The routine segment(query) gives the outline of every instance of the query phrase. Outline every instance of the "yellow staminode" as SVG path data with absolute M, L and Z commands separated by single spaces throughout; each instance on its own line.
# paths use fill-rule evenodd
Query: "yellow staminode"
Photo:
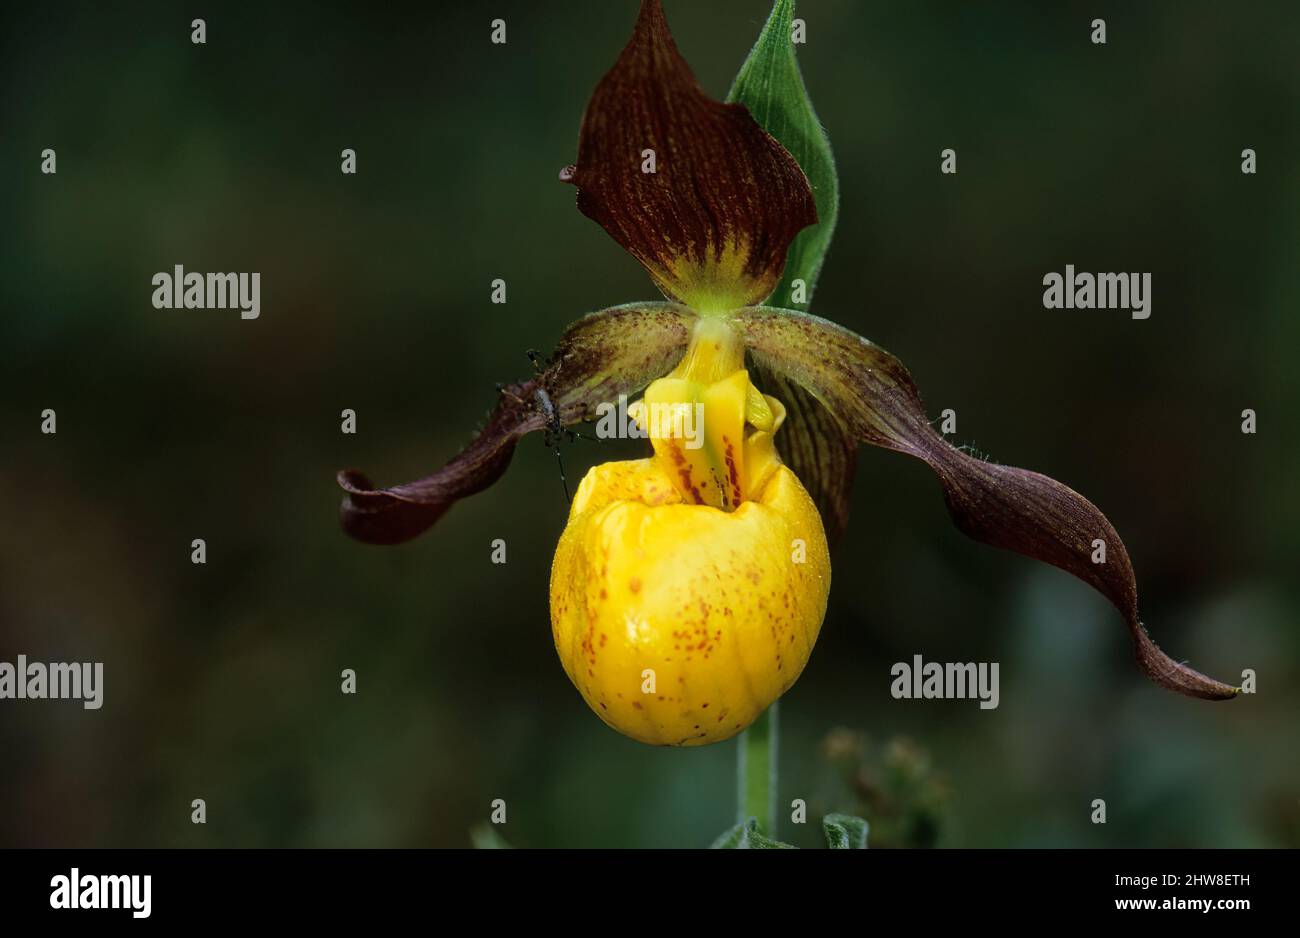
M 818 511 L 802 485 L 776 454 L 773 438 L 786 414 L 780 402 L 756 392 L 742 366 L 743 352 L 724 320 L 701 320 L 686 356 L 675 372 L 648 387 L 637 418 L 649 429 L 656 455 L 646 459 L 607 463 L 593 468 L 579 487 L 554 559 L 551 580 L 551 615 L 556 648 L 567 673 L 594 711 L 610 726 L 643 743 L 697 746 L 729 738 L 743 729 L 796 681 L 809 657 L 823 619 L 830 582 L 829 554 Z M 685 407 L 703 415 L 696 448 L 680 432 L 690 424 L 661 418 Z M 660 419 L 650 419 L 649 405 L 660 407 Z

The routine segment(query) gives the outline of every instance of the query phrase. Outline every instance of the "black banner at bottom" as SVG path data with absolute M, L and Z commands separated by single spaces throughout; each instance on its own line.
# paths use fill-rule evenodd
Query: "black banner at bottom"
M 911 909 L 929 923 L 978 914 L 987 923 L 1108 918 L 1155 922 L 1199 917 L 1229 930 L 1255 911 L 1279 915 L 1293 902 L 1296 853 L 1289 851 L 738 851 L 38 850 L 0 852 L 0 896 L 6 922 L 75 919 L 76 927 L 268 923 L 337 925 L 419 915 L 471 915 L 492 925 L 515 919 L 537 928 L 553 917 L 608 908 L 649 928 L 657 916 L 765 917 L 776 904 L 819 917 L 856 918 L 873 910 Z

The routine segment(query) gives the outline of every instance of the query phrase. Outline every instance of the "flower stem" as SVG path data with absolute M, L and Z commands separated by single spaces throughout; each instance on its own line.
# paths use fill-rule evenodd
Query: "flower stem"
M 739 737 L 738 756 L 738 821 L 743 822 L 750 817 L 756 817 L 762 830 L 770 836 L 776 836 L 777 814 L 777 786 L 779 702 L 775 702 Z

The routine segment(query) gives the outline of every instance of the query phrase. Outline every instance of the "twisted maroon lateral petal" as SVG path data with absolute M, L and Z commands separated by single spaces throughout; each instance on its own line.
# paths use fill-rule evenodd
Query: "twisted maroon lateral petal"
M 801 229 L 818 221 L 814 199 L 806 177 L 790 153 L 756 123 L 744 106 L 723 104 L 706 96 L 672 39 L 659 0 L 644 0 L 632 37 L 612 69 L 599 82 L 587 106 L 580 131 L 577 163 L 563 171 L 561 178 L 578 186 L 578 207 L 642 263 L 667 296 L 699 309 L 732 309 L 762 301 L 779 283 L 790 243 Z
M 588 315 L 566 331 L 543 371 L 533 379 L 502 388 L 497 405 L 471 443 L 439 471 L 421 480 L 378 490 L 365 475 L 355 470 L 341 470 L 336 478 L 346 494 L 340 507 L 343 531 L 362 542 L 393 545 L 410 539 L 428 529 L 458 500 L 488 488 L 506 471 L 520 437 L 557 423 L 566 426 L 597 418 L 596 407 L 603 402 L 616 403 L 620 394 L 632 395 L 671 369 L 685 352 L 695 314 L 686 308 L 665 302 L 615 307 Z
M 508 467 L 519 439 L 526 434 L 544 428 L 547 419 L 530 404 L 541 382 L 534 380 L 503 388 L 500 399 L 483 428 L 466 448 L 438 472 L 417 481 L 378 490 L 366 475 L 356 470 L 340 470 L 336 479 L 346 493 L 341 508 L 341 521 L 344 531 L 355 539 L 371 544 L 395 544 L 411 539 L 429 528 L 458 500 L 481 491 L 496 482 Z
M 1230 699 L 1239 691 L 1170 658 L 1151 640 L 1139 618 L 1135 577 L 1127 551 L 1113 526 L 1092 503 L 1066 486 L 1038 473 L 983 461 L 954 448 L 929 424 L 918 392 L 906 368 L 890 354 L 852 332 L 826 320 L 796 312 L 763 308 L 742 310 L 734 320 L 755 359 L 806 389 L 827 407 L 859 440 L 919 458 L 933 469 L 941 481 L 949 511 L 959 529 L 976 540 L 1052 564 L 1091 584 L 1124 614 L 1130 630 L 1139 666 L 1153 682 L 1185 695 L 1208 699 Z M 1098 538 L 1106 544 L 1105 563 L 1093 563 L 1094 544 Z

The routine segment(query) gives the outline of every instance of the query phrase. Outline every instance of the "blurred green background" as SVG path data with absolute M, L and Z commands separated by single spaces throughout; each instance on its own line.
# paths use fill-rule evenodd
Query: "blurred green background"
M 69 701 L 0 701 L 0 845 L 465 846 L 497 797 L 509 804 L 504 838 L 519 846 L 703 846 L 734 820 L 734 741 L 698 751 L 649 749 L 605 728 L 566 680 L 551 644 L 545 584 L 565 509 L 554 458 L 537 436 L 524 441 L 502 483 L 457 507 L 431 534 L 401 548 L 366 548 L 339 533 L 334 471 L 358 466 L 386 485 L 430 472 L 457 451 L 494 399 L 493 383 L 528 375 L 527 348 L 549 349 L 568 322 L 589 310 L 657 295 L 639 266 L 578 211 L 556 172 L 573 158 L 585 98 L 629 36 L 635 2 L 497 0 L 400 13 L 325 5 L 6 4 L 0 34 L 0 200 L 6 215 L 0 258 L 0 657 L 105 662 L 105 707 L 90 712 Z M 1136 670 L 1120 615 L 1067 574 L 969 542 L 950 526 L 935 479 L 919 462 L 865 448 L 823 634 L 802 679 L 782 701 L 781 799 L 806 798 L 813 823 L 777 832 L 801 846 L 819 843 L 816 816 L 833 809 L 865 812 L 884 842 L 977 846 L 1300 846 L 1298 494 L 1300 147 L 1296 4 L 956 4 L 807 0 L 803 73 L 838 157 L 841 222 L 812 308 L 880 343 L 908 363 L 933 415 L 954 407 L 959 437 L 999 461 L 1041 470 L 1085 493 L 1112 519 L 1133 554 L 1147 626 L 1168 652 L 1224 680 L 1256 668 L 1259 694 L 1223 705 L 1184 699 L 1155 688 Z M 667 1 L 679 45 L 709 92 L 722 97 L 767 16 L 767 0 Z M 1044 310 L 1041 277 L 1070 263 L 1079 269 L 1153 272 L 1153 317 L 1136 323 L 1121 311 Z M 919 653 L 928 660 L 1001 662 L 1001 706 L 891 699 L 889 665 Z M 179 263 L 198 271 L 261 271 L 262 318 L 218 310 L 154 310 L 150 277 Z M 564 452 L 571 484 L 594 462 L 629 456 L 635 444 L 575 442 Z M 508 44 L 488 43 L 491 18 L 507 19 Z M 339 694 L 341 669 L 358 671 L 359 694 Z M 957 149 L 958 175 L 939 174 L 942 148 Z M 357 149 L 358 175 L 339 173 L 342 148 Z M 1107 18 L 1108 44 L 1088 42 L 1094 16 Z M 207 45 L 189 43 L 194 15 L 207 18 Z M 1258 150 L 1258 175 L 1239 172 L 1242 148 Z M 358 411 L 359 434 L 340 434 L 341 409 Z M 57 436 L 38 432 L 44 407 L 58 411 Z M 194 537 L 208 540 L 207 566 L 189 563 Z M 191 799 L 207 799 L 208 824 L 190 824 Z M 57 149 L 58 175 L 39 173 L 43 148 Z M 489 563 L 492 539 L 508 541 L 508 565 Z M 508 305 L 488 301 L 495 277 L 508 281 Z M 1092 799 L 1107 800 L 1108 824 L 1089 823 Z M 1240 433 L 1242 409 L 1258 411 L 1258 434 Z

